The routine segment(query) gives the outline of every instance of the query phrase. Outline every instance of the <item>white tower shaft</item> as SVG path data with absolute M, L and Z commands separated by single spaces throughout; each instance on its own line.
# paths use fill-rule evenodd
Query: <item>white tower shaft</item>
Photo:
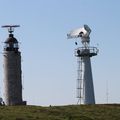
M 83 61 L 84 70 L 83 75 L 84 84 L 83 89 L 84 95 L 83 93 L 84 104 L 95 104 L 94 90 L 93 81 L 92 75 L 91 64 L 90 57 L 88 56 L 84 56 L 86 57 L 82 57 Z

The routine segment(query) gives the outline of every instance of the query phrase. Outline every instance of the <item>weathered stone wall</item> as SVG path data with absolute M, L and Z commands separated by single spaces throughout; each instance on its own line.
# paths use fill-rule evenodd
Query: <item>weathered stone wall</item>
M 21 54 L 20 52 L 10 51 L 4 51 L 4 88 L 5 104 L 8 105 L 17 105 L 22 104 L 22 84 L 21 73 L 22 75 L 21 66 Z

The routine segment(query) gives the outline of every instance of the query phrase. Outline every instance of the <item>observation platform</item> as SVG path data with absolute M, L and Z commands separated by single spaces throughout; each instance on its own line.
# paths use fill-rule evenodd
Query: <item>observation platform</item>
M 76 49 L 75 50 L 75 56 L 78 57 L 84 57 L 88 56 L 89 57 L 96 56 L 98 54 L 98 50 L 97 47 L 80 47 Z

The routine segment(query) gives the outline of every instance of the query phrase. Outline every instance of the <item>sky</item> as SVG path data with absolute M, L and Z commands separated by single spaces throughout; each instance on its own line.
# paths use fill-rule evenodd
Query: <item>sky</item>
M 80 41 L 78 38 L 79 46 L 74 45 L 75 39 L 67 39 L 67 33 L 71 30 L 76 28 L 81 27 L 86 24 L 90 27 L 92 31 L 90 35 L 91 40 L 90 45 L 93 46 L 98 47 L 99 51 L 99 54 L 91 59 L 93 77 L 95 94 L 96 104 L 102 104 L 107 103 L 107 97 L 108 99 L 108 103 L 120 103 L 120 93 L 119 95 L 120 87 L 120 61 L 120 53 L 119 55 L 120 47 L 120 13 L 119 15 L 120 7 L 120 1 L 118 0 L 65 0 L 4 0 L 0 0 L 0 25 L 13 24 L 17 24 L 21 26 L 20 28 L 16 28 L 14 34 L 17 39 L 20 43 L 20 49 L 22 56 L 22 73 L 23 95 L 23 99 L 27 101 L 27 104 L 32 105 L 48 106 L 51 105 L 64 105 L 75 104 L 77 103 L 76 94 L 77 64 L 77 60 L 74 54 L 74 50 L 78 47 L 82 46 Z M 6 29 L 1 28 L 0 31 L 0 92 L 0 96 L 4 98 L 3 77 L 4 79 L 3 66 L 3 50 L 4 42 L 8 36 L 8 33 Z

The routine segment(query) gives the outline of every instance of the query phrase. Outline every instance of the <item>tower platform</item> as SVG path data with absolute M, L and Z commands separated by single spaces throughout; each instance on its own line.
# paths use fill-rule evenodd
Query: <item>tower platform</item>
M 75 56 L 77 57 L 81 57 L 90 56 L 88 57 L 96 56 L 98 52 L 98 49 L 95 47 L 80 47 L 76 49 L 75 50 Z

